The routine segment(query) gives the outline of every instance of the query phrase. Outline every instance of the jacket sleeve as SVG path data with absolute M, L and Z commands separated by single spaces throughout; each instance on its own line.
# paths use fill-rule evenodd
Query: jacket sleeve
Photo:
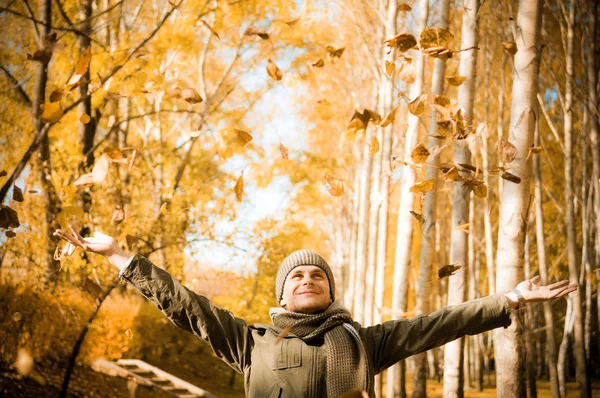
M 499 327 L 508 327 L 511 322 L 510 315 L 511 309 L 505 296 L 497 294 L 473 300 L 454 306 L 449 306 L 429 315 L 423 315 L 410 319 L 393 320 L 367 328 L 362 328 L 361 333 L 373 356 L 373 365 L 377 374 L 401 360 L 407 357 L 445 344 L 465 335 L 474 335 Z
M 118 276 L 128 281 L 148 299 L 154 303 L 176 326 L 192 333 L 202 340 L 209 343 L 216 355 L 240 374 L 249 364 L 249 336 L 247 324 L 241 319 L 234 317 L 232 313 L 215 306 L 206 298 L 196 294 L 184 286 L 167 272 L 153 264 L 143 256 L 136 254 L 130 262 Z

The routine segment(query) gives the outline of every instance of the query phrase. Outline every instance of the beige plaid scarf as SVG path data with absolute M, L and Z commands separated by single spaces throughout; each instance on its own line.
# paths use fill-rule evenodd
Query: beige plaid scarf
M 327 369 L 326 380 L 328 397 L 338 397 L 351 390 L 362 390 L 369 391 L 369 380 L 367 359 L 364 347 L 358 334 L 352 325 L 353 321 L 350 312 L 336 299 L 324 312 L 316 314 L 306 314 L 290 312 L 280 308 L 272 308 L 270 314 L 274 325 L 282 329 L 289 328 L 293 334 L 310 344 L 324 337 L 324 347 L 327 351 Z

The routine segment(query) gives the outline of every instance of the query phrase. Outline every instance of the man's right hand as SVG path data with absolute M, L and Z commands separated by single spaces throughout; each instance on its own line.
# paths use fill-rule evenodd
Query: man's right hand
M 70 243 L 87 251 L 102 255 L 108 258 L 108 260 L 120 270 L 127 264 L 130 257 L 126 255 L 124 251 L 119 247 L 115 239 L 109 236 L 99 232 L 94 232 L 92 237 L 82 238 L 74 229 L 70 224 L 69 227 L 70 233 L 60 229 L 56 230 L 53 234 Z

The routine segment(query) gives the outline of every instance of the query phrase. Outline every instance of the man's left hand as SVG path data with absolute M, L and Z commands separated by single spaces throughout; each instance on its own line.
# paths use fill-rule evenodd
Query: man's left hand
M 524 303 L 542 302 L 562 297 L 578 289 L 578 284 L 570 284 L 568 280 L 564 280 L 545 286 L 540 284 L 541 279 L 539 275 L 531 279 L 526 280 L 518 284 L 517 287 L 523 297 Z M 506 295 L 512 308 L 518 308 L 518 295 L 513 291 L 506 294 Z

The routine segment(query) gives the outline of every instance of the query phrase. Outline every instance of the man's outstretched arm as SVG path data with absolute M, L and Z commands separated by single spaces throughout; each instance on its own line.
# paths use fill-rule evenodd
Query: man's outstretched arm
M 151 263 L 147 258 L 137 254 L 133 256 L 127 255 L 116 243 L 112 237 L 97 233 L 91 238 L 82 238 L 72 228 L 70 234 L 61 230 L 55 231 L 56 235 L 82 248 L 105 256 L 119 271 L 119 277 L 128 281 L 147 298 L 151 301 L 177 326 L 194 334 L 211 345 L 216 355 L 238 372 L 242 373 L 244 368 L 249 365 L 247 357 L 249 341 L 248 330 L 245 322 L 238 318 L 234 317 L 232 313 L 213 305 L 208 299 L 193 292 L 184 286 L 167 272 Z
M 449 306 L 429 315 L 424 315 L 409 319 L 403 319 L 390 321 L 361 330 L 365 341 L 370 347 L 373 353 L 374 364 L 377 373 L 407 357 L 442 345 L 466 335 L 474 335 L 499 327 L 508 327 L 511 322 L 510 317 L 511 309 L 516 309 L 520 303 L 541 302 L 565 296 L 577 289 L 577 285 L 571 284 L 566 280 L 546 286 L 541 286 L 539 277 L 534 278 L 520 283 L 515 290 L 505 294 L 497 294 L 463 303 L 455 306 Z

